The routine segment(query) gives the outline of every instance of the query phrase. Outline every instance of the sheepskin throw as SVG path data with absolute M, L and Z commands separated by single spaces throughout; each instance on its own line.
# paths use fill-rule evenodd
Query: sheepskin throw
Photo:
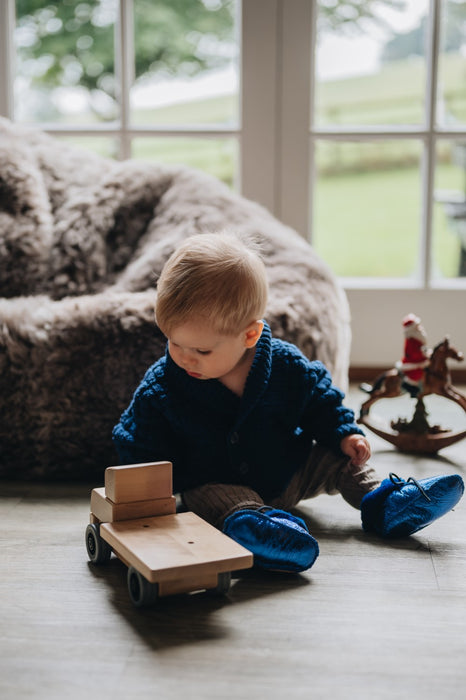
M 0 118 L 0 477 L 12 479 L 65 479 L 102 481 L 104 469 L 116 461 L 110 433 L 148 366 L 165 352 L 165 340 L 155 324 L 153 311 L 157 279 L 165 261 L 181 240 L 194 233 L 228 228 L 260 242 L 270 281 L 270 300 L 267 317 L 274 334 L 297 344 L 309 358 L 322 360 L 332 372 L 335 382 L 345 387 L 350 347 L 349 314 L 346 297 L 331 273 L 300 235 L 280 223 L 260 206 L 236 194 L 218 180 L 187 167 L 170 167 L 134 161 L 117 162 L 77 149 L 47 135 Z

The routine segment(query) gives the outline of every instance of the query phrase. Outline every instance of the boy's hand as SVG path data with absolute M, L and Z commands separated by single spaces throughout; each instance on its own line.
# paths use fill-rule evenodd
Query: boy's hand
M 340 447 L 344 454 L 348 455 L 351 459 L 352 463 L 357 466 L 362 466 L 367 463 L 371 455 L 371 449 L 368 440 L 363 436 L 359 434 L 352 434 L 343 438 L 340 444 Z

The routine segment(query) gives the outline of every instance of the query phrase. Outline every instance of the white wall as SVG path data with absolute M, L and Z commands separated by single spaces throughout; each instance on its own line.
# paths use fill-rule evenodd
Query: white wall
M 453 345 L 466 354 L 466 290 L 419 290 L 408 289 L 372 290 L 348 289 L 346 291 L 349 300 L 352 318 L 352 334 L 351 367 L 390 367 L 396 360 L 400 359 L 403 347 L 403 337 L 401 323 L 402 317 L 411 311 L 421 317 L 428 338 L 430 348 L 442 340 L 445 335 L 449 335 Z M 466 363 L 451 363 L 451 369 L 466 369 Z

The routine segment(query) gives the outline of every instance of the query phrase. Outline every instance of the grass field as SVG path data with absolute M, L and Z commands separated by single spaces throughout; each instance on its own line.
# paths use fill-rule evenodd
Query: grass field
M 315 192 L 314 247 L 338 275 L 348 277 L 363 277 L 368 276 L 410 278 L 418 271 L 419 259 L 419 239 L 421 227 L 420 174 L 419 168 L 406 168 L 384 172 L 370 172 L 320 178 Z M 448 222 L 441 204 L 434 204 L 433 246 L 434 269 L 436 274 L 447 278 L 457 276 L 459 253 L 459 241 Z M 458 181 L 458 170 L 449 166 L 441 166 L 437 175 L 442 189 L 456 189 Z
M 418 124 L 422 122 L 425 99 L 426 65 L 420 57 L 412 58 L 385 64 L 377 74 L 318 83 L 316 87 L 316 120 L 319 125 L 341 124 L 378 124 Z M 449 119 L 466 123 L 466 113 L 465 58 L 459 54 L 443 54 L 440 59 L 439 70 L 440 103 L 444 106 Z

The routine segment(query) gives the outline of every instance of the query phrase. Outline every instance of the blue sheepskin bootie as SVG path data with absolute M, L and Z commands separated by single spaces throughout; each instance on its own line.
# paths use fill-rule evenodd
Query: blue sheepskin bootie
M 318 543 L 310 534 L 304 521 L 284 511 L 267 507 L 260 510 L 245 509 L 236 511 L 225 520 L 223 532 L 249 550 L 254 554 L 254 563 L 262 568 L 281 571 L 294 572 L 301 572 L 311 567 L 319 553 Z
M 383 537 L 389 538 L 406 537 L 425 527 L 451 510 L 460 500 L 464 491 L 464 484 L 462 478 L 458 475 L 437 476 L 417 481 L 411 477 L 406 481 L 391 472 L 389 478 L 384 480 L 378 488 L 364 496 L 361 506 L 362 527 L 367 532 L 374 532 Z

